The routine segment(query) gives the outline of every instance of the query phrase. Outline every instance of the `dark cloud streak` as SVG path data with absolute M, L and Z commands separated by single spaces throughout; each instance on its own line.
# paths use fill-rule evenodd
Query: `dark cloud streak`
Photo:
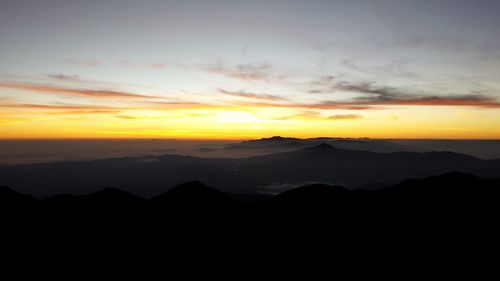
M 50 85 L 27 83 L 22 83 L 0 82 L 0 87 L 3 88 L 36 92 L 40 92 L 52 94 L 66 95 L 77 96 L 82 96 L 98 98 L 158 98 L 158 97 L 120 91 L 108 90 L 83 89 L 77 88 L 70 88 L 58 86 Z
M 247 64 L 238 64 L 233 66 L 225 64 L 221 60 L 217 60 L 216 64 L 200 67 L 204 70 L 210 73 L 218 74 L 230 78 L 239 80 L 250 81 L 269 81 L 276 78 L 271 72 L 271 65 L 267 63 Z
M 324 101 L 318 104 L 320 106 L 361 107 L 357 109 L 368 109 L 374 106 L 392 105 L 409 106 L 470 106 L 488 108 L 500 108 L 500 102 L 494 98 L 480 93 L 462 94 L 444 94 L 438 95 L 421 91 L 416 91 L 412 89 L 402 89 L 394 87 L 379 85 L 373 82 L 356 82 L 338 81 L 332 76 L 325 76 L 317 79 L 311 83 L 312 89 L 308 91 L 309 93 L 320 94 L 325 94 L 341 92 L 360 94 L 364 96 L 354 98 L 350 101 Z
M 90 67 L 98 66 L 102 65 L 102 62 L 97 60 L 89 59 L 74 59 L 68 58 L 63 61 L 69 64 L 84 66 L 92 66 Z
M 230 91 L 222 89 L 219 89 L 219 92 L 227 95 L 246 98 L 275 101 L 288 101 L 288 99 L 280 96 L 273 95 L 262 93 L 255 93 L 247 92 L 243 90 L 241 91 Z
M 329 120 L 350 120 L 361 119 L 364 118 L 360 115 L 356 114 L 347 114 L 341 115 L 343 114 L 336 114 L 338 115 L 333 115 L 326 118 Z
M 68 75 L 60 73 L 61 74 L 47 74 L 47 77 L 57 80 L 68 81 L 79 81 L 80 79 L 81 78 L 77 75 Z

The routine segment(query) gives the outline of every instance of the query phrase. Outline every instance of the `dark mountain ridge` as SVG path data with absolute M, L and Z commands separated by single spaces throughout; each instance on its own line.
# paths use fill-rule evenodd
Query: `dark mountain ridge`
M 244 141 L 226 146 L 225 149 L 234 150 L 260 150 L 267 151 L 270 153 L 284 151 L 288 151 L 301 148 L 315 146 L 322 143 L 326 143 L 343 149 L 364 150 L 375 151 L 379 152 L 410 151 L 415 150 L 415 148 L 411 146 L 399 144 L 389 140 L 362 138 L 339 138 L 327 137 L 305 138 L 304 139 L 278 136 L 272 136 L 274 137 Z
M 243 200 L 197 181 L 186 182 L 173 188 L 154 198 L 147 200 L 115 188 L 105 188 L 94 193 L 76 196 L 60 195 L 42 200 L 38 200 L 29 195 L 18 193 L 4 187 L 0 189 L 1 214 L 7 214 L 13 219 L 34 223 L 64 224 L 71 223 L 77 225 L 84 222 L 87 226 L 97 224 L 102 227 L 109 223 L 130 225 L 139 224 L 157 224 L 162 221 L 168 224 L 159 227 L 172 227 L 171 223 L 203 225 L 211 224 L 248 225 L 260 227 L 270 227 L 275 223 L 289 225 L 311 224 L 321 227 L 329 226 L 333 223 L 346 225 L 357 224 L 368 226 L 381 225 L 387 227 L 404 226 L 421 226 L 430 227 L 454 225 L 458 226 L 485 225 L 500 218 L 500 179 L 486 179 L 463 173 L 454 172 L 420 179 L 407 179 L 393 186 L 374 191 L 354 191 L 338 186 L 315 184 L 295 188 L 272 197 L 264 196 L 251 202 Z

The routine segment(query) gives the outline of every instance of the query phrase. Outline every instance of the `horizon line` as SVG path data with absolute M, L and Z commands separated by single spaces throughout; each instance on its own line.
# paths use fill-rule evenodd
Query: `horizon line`
M 463 140 L 492 141 L 500 141 L 500 138 L 438 138 L 414 137 L 416 138 L 406 137 L 402 138 L 394 137 L 342 137 L 328 136 L 306 137 L 282 136 L 272 135 L 274 136 L 265 136 L 258 138 L 187 138 L 179 137 L 175 138 L 157 137 L 104 137 L 100 138 L 84 137 L 65 137 L 43 138 L 34 138 L 30 137 L 20 138 L 0 138 L 0 142 L 3 141 L 148 141 L 146 140 L 155 141 L 238 141 L 253 140 L 266 139 L 274 137 L 291 138 L 302 139 L 302 140 L 319 138 L 342 139 L 360 139 L 383 140 Z

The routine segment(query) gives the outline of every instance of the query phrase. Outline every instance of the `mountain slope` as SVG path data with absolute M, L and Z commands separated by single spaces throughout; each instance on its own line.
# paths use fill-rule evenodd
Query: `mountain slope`
M 395 185 L 375 191 L 348 190 L 340 186 L 317 184 L 302 186 L 269 198 L 264 196 L 258 201 L 249 202 L 227 194 L 197 181 L 186 182 L 160 195 L 148 200 L 142 199 L 123 191 L 112 188 L 106 188 L 91 194 L 75 196 L 61 195 L 40 201 L 28 195 L 18 193 L 6 188 L 0 189 L 0 200 L 3 214 L 7 214 L 6 218 L 15 222 L 39 224 L 50 223 L 53 227 L 64 226 L 97 228 L 118 226 L 122 229 L 149 227 L 159 230 L 165 229 L 175 230 L 181 227 L 201 231 L 211 230 L 215 227 L 228 230 L 237 225 L 246 229 L 251 228 L 255 230 L 284 229 L 292 231 L 297 227 L 306 230 L 329 230 L 333 228 L 340 232 L 344 227 L 381 228 L 397 228 L 402 227 L 434 229 L 462 226 L 495 226 L 495 222 L 500 218 L 500 180 L 482 178 L 468 174 L 453 172 L 419 179 L 407 179 Z

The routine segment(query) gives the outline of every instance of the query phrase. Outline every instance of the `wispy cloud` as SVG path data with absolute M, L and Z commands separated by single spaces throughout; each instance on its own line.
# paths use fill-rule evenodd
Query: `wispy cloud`
M 400 92 L 396 92 L 395 88 L 384 86 L 379 86 L 375 84 L 377 83 L 364 81 L 360 82 L 352 82 L 340 80 L 337 79 L 336 76 L 330 75 L 325 75 L 319 77 L 310 83 L 312 88 L 307 92 L 312 93 L 331 93 L 341 91 L 346 92 L 357 93 L 370 94 L 387 95 L 391 95 L 400 94 Z
M 141 118 L 139 117 L 133 116 L 123 115 L 117 115 L 114 117 L 127 120 L 136 120 Z
M 463 106 L 470 107 L 493 108 L 500 108 L 500 102 L 487 97 L 471 96 L 436 97 L 425 97 L 406 99 L 384 99 L 382 100 L 372 99 L 348 101 L 343 101 L 327 100 L 314 103 L 282 103 L 260 102 L 238 102 L 238 105 L 243 106 L 248 106 L 276 108 L 320 109 L 327 110 L 331 109 L 354 110 L 361 110 L 384 109 L 380 106 Z
M 327 106 L 368 107 L 385 105 L 432 106 L 468 106 L 490 108 L 500 108 L 500 102 L 493 97 L 479 93 L 463 94 L 444 94 L 438 95 L 422 91 L 416 91 L 412 89 L 404 89 L 382 85 L 372 82 L 363 81 L 359 82 L 337 81 L 334 76 L 324 76 L 317 79 L 311 83 L 311 89 L 309 93 L 323 94 L 337 92 L 342 92 L 358 94 L 363 96 L 354 98 L 350 101 L 324 101 L 319 104 L 321 106 Z
M 351 120 L 360 119 L 364 118 L 360 115 L 356 114 L 336 114 L 338 115 L 333 115 L 326 118 L 329 120 Z
M 336 76 L 330 75 L 324 75 L 318 77 L 310 83 L 310 88 L 309 93 L 321 94 L 325 94 L 339 92 L 357 93 L 360 94 L 377 95 L 381 97 L 391 97 L 408 95 L 412 94 L 412 91 L 397 88 L 383 85 L 370 81 L 347 81 L 338 79 Z
M 274 118 L 274 119 L 279 120 L 285 120 L 304 119 L 323 119 L 321 113 L 314 111 L 301 111 L 296 114 L 284 116 L 278 118 Z
M 132 93 L 120 91 L 108 90 L 85 89 L 77 88 L 70 88 L 58 86 L 50 85 L 27 83 L 22 83 L 0 82 L 0 87 L 27 91 L 48 93 L 52 94 L 82 96 L 97 98 L 157 98 L 159 97 L 146 95 L 136 93 Z
M 249 63 L 245 64 L 229 65 L 225 63 L 221 60 L 217 60 L 217 62 L 213 64 L 206 66 L 202 66 L 201 68 L 206 71 L 211 73 L 223 75 L 224 76 L 230 78 L 247 81 L 269 81 L 275 77 L 271 72 L 272 68 L 270 64 L 266 63 Z
M 323 75 L 318 77 L 310 83 L 311 87 L 308 91 L 310 93 L 316 94 L 325 93 L 329 93 L 333 91 L 333 87 L 336 80 L 336 76 L 332 75 Z
M 372 82 L 350 82 L 340 81 L 331 86 L 331 90 L 348 92 L 352 93 L 369 94 L 370 98 L 381 99 L 390 99 L 398 97 L 411 95 L 410 93 L 393 87 L 385 86 L 379 86 Z
M 373 109 L 370 106 L 364 105 L 353 104 L 344 102 L 332 101 L 323 101 L 312 103 L 301 103 L 299 102 L 289 103 L 257 102 L 247 101 L 239 101 L 231 103 L 234 105 L 252 107 L 258 107 L 279 108 L 302 109 L 322 109 L 326 110 L 331 109 L 357 110 Z
M 468 95 L 460 96 L 453 95 L 455 96 L 433 96 L 393 97 L 389 98 L 384 96 L 371 98 L 360 98 L 353 101 L 344 102 L 332 101 L 325 101 L 315 104 L 309 105 L 314 108 L 325 108 L 356 109 L 358 110 L 379 108 L 376 106 L 463 106 L 489 108 L 500 108 L 500 102 L 489 97 Z
M 158 110 L 167 109 L 184 109 L 205 108 L 218 108 L 222 106 L 218 105 L 213 105 L 215 104 L 197 102 L 186 100 L 187 101 L 181 100 L 168 100 L 164 101 L 147 101 L 136 103 L 136 107 L 141 107 L 145 109 L 154 109 Z
M 500 102 L 492 97 L 479 94 L 452 94 L 434 95 L 423 92 L 416 92 L 408 90 L 385 86 L 379 86 L 369 82 L 354 83 L 340 82 L 335 85 L 336 89 L 344 91 L 365 94 L 365 96 L 357 98 L 350 104 L 365 105 L 407 105 L 430 106 L 465 106 L 488 107 L 495 108 L 500 107 Z
M 245 90 L 237 91 L 230 91 L 222 89 L 219 89 L 219 92 L 227 95 L 246 98 L 256 99 L 260 100 L 281 101 L 288 101 L 288 99 L 280 96 L 262 93 L 258 93 L 246 92 Z
M 68 59 L 64 59 L 64 62 L 69 64 L 85 66 L 97 66 L 102 65 L 102 62 L 98 60 L 88 59 L 78 59 L 66 58 Z
M 56 111 L 50 112 L 50 115 L 79 115 L 98 114 L 102 114 L 106 115 L 119 113 L 122 111 L 118 110 L 87 110 L 83 109 L 79 110 L 75 109 L 76 110 L 70 110 Z
M 121 67 L 122 66 L 136 68 L 147 68 L 154 69 L 158 70 L 167 68 L 169 66 L 168 65 L 162 62 L 152 62 L 154 63 L 146 62 L 139 62 L 128 60 L 124 60 L 120 62 Z
M 472 131 L 472 129 L 468 128 L 451 127 L 447 127 L 443 128 L 437 128 L 432 130 L 445 131 Z
M 123 108 L 119 108 L 106 106 L 94 105 L 87 105 L 65 104 L 39 104 L 19 103 L 13 103 L 9 104 L 4 104 L 0 106 L 21 108 L 32 109 L 65 110 L 72 110 L 76 109 L 81 110 L 105 110 L 114 111 L 123 110 Z
M 2 107 L 10 109 L 14 108 L 17 109 L 21 109 L 30 110 L 31 113 L 36 113 L 38 110 L 44 114 L 54 115 L 75 114 L 114 114 L 119 113 L 127 109 L 126 108 L 112 107 L 108 106 L 94 105 L 88 105 L 66 104 L 41 104 L 19 103 L 4 103 L 0 104 L 0 108 Z
M 352 70 L 363 73 L 373 75 L 382 76 L 401 77 L 414 78 L 418 76 L 417 74 L 413 72 L 408 70 L 409 62 L 404 60 L 394 60 L 387 64 L 378 66 L 364 65 L 358 61 L 353 59 L 344 59 L 341 63 L 346 67 Z
M 47 74 L 47 77 L 57 80 L 68 81 L 76 81 L 80 80 L 80 77 L 77 75 L 69 75 L 60 73 L 58 74 Z
M 496 100 L 489 97 L 481 96 L 467 95 L 462 96 L 428 96 L 407 98 L 379 99 L 367 99 L 367 101 L 361 101 L 356 104 L 371 105 L 397 105 L 420 106 L 469 106 L 489 108 L 500 108 L 500 102 L 496 101 Z

